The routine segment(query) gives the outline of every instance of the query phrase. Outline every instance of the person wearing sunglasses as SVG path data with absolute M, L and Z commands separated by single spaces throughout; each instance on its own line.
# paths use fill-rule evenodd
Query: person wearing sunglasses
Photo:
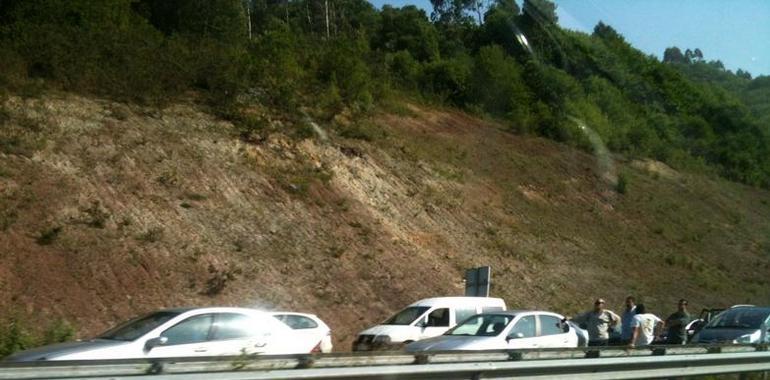
M 588 346 L 606 346 L 609 344 L 610 330 L 619 324 L 621 319 L 617 314 L 604 308 L 606 303 L 604 299 L 598 298 L 594 303 L 594 308 L 573 318 L 572 321 L 588 331 L 589 339 Z

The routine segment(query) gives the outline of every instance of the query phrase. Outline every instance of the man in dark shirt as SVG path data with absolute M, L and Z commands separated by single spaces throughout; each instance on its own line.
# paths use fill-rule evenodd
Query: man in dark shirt
M 686 343 L 687 337 L 686 327 L 690 320 L 690 315 L 687 310 L 688 301 L 684 299 L 680 299 L 678 305 L 678 310 L 666 319 L 665 324 L 667 331 L 665 344 L 674 345 L 681 345 Z

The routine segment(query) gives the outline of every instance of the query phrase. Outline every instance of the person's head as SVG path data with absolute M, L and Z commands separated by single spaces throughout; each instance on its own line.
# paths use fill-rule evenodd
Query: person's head
M 626 297 L 625 303 L 627 310 L 631 310 L 635 305 L 635 297 L 631 296 L 627 296 L 629 297 Z
M 644 304 L 639 304 L 637 305 L 636 306 L 636 314 L 645 314 L 646 312 L 646 308 Z
M 678 310 L 680 311 L 684 311 L 687 309 L 688 301 L 685 299 L 680 299 L 678 303 Z
M 595 300 L 594 305 L 594 310 L 598 312 L 601 311 L 603 311 L 605 306 L 605 300 L 601 298 L 599 298 Z

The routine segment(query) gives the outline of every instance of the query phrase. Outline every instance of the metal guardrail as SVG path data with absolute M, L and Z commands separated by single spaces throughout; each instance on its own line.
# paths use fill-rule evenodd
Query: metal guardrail
M 446 352 L 411 354 L 395 352 L 371 354 L 344 354 L 246 357 L 176 358 L 63 362 L 4 363 L 0 365 L 0 379 L 95 379 L 200 380 L 213 378 L 227 380 L 281 379 L 285 380 L 308 379 L 503 379 L 511 378 L 524 379 L 634 379 L 770 371 L 770 353 L 765 346 L 676 346 L 629 350 L 621 348 L 468 352 Z

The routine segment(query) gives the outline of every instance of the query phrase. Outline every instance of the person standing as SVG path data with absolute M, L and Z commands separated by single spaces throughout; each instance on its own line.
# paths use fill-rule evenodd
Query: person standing
M 621 340 L 623 345 L 627 345 L 631 342 L 633 331 L 633 329 L 631 325 L 633 318 L 636 314 L 636 309 L 635 298 L 632 296 L 628 296 L 625 301 L 625 310 L 622 315 L 621 328 Z
M 633 329 L 632 339 L 628 347 L 642 347 L 650 345 L 654 341 L 655 337 L 659 335 L 662 329 L 663 321 L 658 317 L 651 313 L 647 313 L 644 305 L 639 303 L 636 307 L 636 314 L 633 319 L 631 325 Z
M 620 317 L 614 312 L 605 309 L 605 301 L 599 297 L 594 304 L 594 309 L 579 315 L 571 320 L 581 326 L 585 326 L 589 336 L 589 346 L 607 346 L 609 341 L 609 330 L 620 322 Z
M 687 310 L 688 302 L 686 299 L 680 299 L 678 303 L 678 307 L 677 311 L 673 313 L 666 319 L 665 324 L 667 331 L 665 344 L 676 345 L 682 345 L 687 343 L 687 336 L 686 325 L 690 322 L 691 317 Z

